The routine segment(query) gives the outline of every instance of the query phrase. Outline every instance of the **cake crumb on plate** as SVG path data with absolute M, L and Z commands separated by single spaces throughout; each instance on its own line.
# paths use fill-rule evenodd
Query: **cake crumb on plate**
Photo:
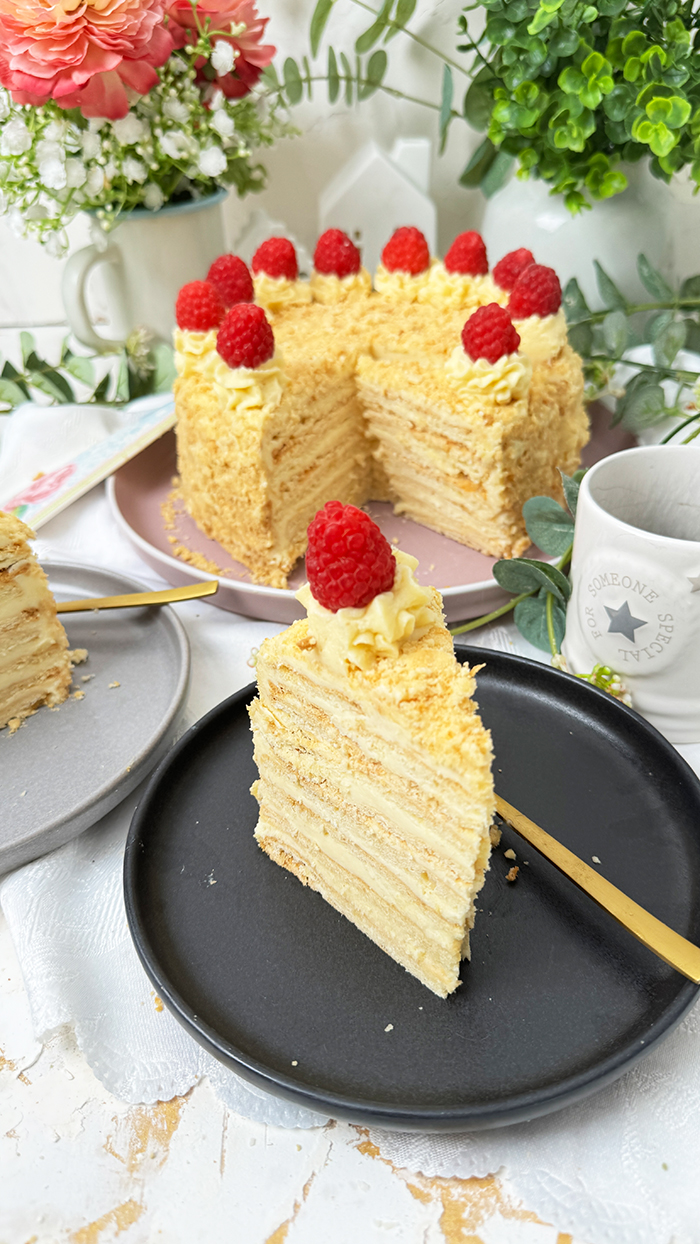
M 506 881 L 511 882 L 515 881 L 519 872 L 519 868 L 517 865 L 512 867 L 506 875 Z
M 504 852 L 504 857 L 511 860 L 515 860 L 517 858 L 514 850 L 511 848 Z

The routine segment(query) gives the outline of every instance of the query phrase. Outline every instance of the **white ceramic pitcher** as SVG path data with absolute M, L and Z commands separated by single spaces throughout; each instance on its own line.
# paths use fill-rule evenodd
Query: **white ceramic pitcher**
M 130 212 L 108 237 L 106 250 L 93 244 L 76 252 L 67 262 L 62 282 L 62 296 L 69 325 L 76 338 L 95 351 L 106 352 L 121 348 L 127 336 L 136 326 L 145 326 L 161 339 L 170 341 L 175 322 L 174 309 L 178 291 L 186 282 L 205 278 L 210 264 L 226 250 L 222 205 L 229 192 L 222 190 L 206 199 L 163 207 L 157 212 L 140 209 Z M 113 336 L 109 339 L 96 332 L 87 297 L 87 287 L 90 274 L 99 265 L 102 269 L 101 275 Z

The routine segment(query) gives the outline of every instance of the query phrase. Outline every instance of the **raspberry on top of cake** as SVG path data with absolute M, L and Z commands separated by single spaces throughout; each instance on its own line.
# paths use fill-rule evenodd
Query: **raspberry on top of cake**
M 319 237 L 314 253 L 314 265 L 310 282 L 311 291 L 315 301 L 327 305 L 334 305 L 350 299 L 364 299 L 371 293 L 372 285 L 370 274 L 362 265 L 360 251 L 347 234 L 336 228 L 330 228 Z
M 489 274 L 487 253 L 483 238 L 475 231 L 468 231 L 457 235 L 442 261 L 437 260 L 431 265 L 428 282 L 418 292 L 418 301 L 430 303 L 436 307 L 453 307 L 466 310 L 498 300 L 498 292 Z
M 529 266 L 535 262 L 532 252 L 525 248 L 518 248 L 504 256 L 494 267 L 492 274 L 494 283 L 501 293 L 509 296 L 514 285 L 521 273 Z
M 414 302 L 418 299 L 419 291 L 425 288 L 430 278 L 431 262 L 429 249 L 426 238 L 420 230 L 412 226 L 402 226 L 396 230 L 385 246 L 375 276 L 375 287 L 377 292 L 395 301 L 406 302 Z
M 461 335 L 461 344 L 457 345 L 445 363 L 445 372 L 464 395 L 486 398 L 500 405 L 527 397 L 532 371 L 531 362 L 519 352 L 520 337 L 507 311 L 495 302 L 477 309 L 464 325 Z
M 443 620 L 440 592 L 415 582 L 416 559 L 393 549 L 366 513 L 332 500 L 316 515 L 309 527 L 308 584 L 298 594 L 309 616 L 262 644 L 256 665 L 258 696 L 250 708 L 259 778 L 252 789 L 261 809 L 255 837 L 264 852 L 324 898 L 405 969 L 443 999 L 458 986 L 461 958 L 469 956 L 469 935 L 490 852 L 489 830 L 494 808 L 491 741 L 478 716 L 474 700 L 475 672 L 459 664 Z
M 516 280 L 511 290 L 508 308 L 521 339 L 521 350 L 535 363 L 545 363 L 557 357 L 566 345 L 568 340 L 566 320 L 561 304 L 562 298 L 560 282 L 555 271 L 551 268 L 533 263 L 525 267 Z
M 216 259 L 212 264 L 207 275 L 207 281 L 215 287 L 222 301 L 227 308 L 238 303 L 253 301 L 254 295 L 253 281 L 248 267 L 240 257 L 232 254 L 224 254 Z
M 270 237 L 260 245 L 253 256 L 251 263 L 256 302 L 273 315 L 287 308 L 311 303 L 312 295 L 309 282 L 300 280 L 297 256 L 293 243 L 285 237 Z

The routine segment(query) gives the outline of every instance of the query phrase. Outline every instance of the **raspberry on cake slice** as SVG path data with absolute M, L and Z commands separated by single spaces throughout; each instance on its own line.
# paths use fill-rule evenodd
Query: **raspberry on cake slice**
M 247 303 L 252 302 L 254 294 L 252 277 L 245 262 L 238 256 L 231 254 L 224 254 L 216 259 L 212 264 L 207 275 L 207 280 L 217 289 L 222 301 L 227 308 L 239 303 Z
M 347 234 L 336 228 L 330 228 L 319 237 L 314 253 L 314 265 L 310 282 L 312 296 L 316 302 L 332 306 L 350 299 L 367 297 L 371 291 L 371 277 L 362 265 L 360 251 Z
M 489 275 L 486 247 L 482 238 L 476 231 L 468 231 L 457 235 L 442 261 L 436 261 L 432 264 L 427 284 L 418 291 L 418 301 L 429 303 L 434 306 L 467 310 L 497 300 L 497 292 Z
M 527 354 L 533 364 L 549 362 L 557 357 L 567 343 L 567 329 L 565 316 L 561 304 L 561 287 L 556 272 L 551 268 L 533 263 L 522 270 L 511 290 L 508 309 L 520 335 L 523 353 Z
M 431 260 L 427 241 L 423 233 L 414 226 L 403 226 L 395 230 L 383 249 L 380 263 L 375 274 L 375 287 L 377 292 L 396 301 L 411 303 L 417 301 L 420 290 L 426 286 L 430 278 Z
M 297 595 L 309 615 L 262 644 L 256 665 L 259 697 L 249 706 L 259 778 L 251 789 L 260 806 L 255 839 L 268 856 L 318 893 L 390 957 L 440 997 L 446 997 L 460 985 L 461 959 L 469 957 L 469 936 L 490 853 L 490 828 L 494 806 L 491 741 L 476 712 L 474 674 L 458 663 L 443 619 L 440 592 L 416 582 L 417 559 L 392 548 L 376 524 L 363 511 L 335 500 L 326 504 L 309 525 L 308 583 Z
M 265 240 L 258 248 L 252 258 L 251 265 L 256 302 L 269 313 L 276 314 L 289 307 L 309 304 L 313 299 L 308 281 L 300 281 L 297 254 L 293 243 L 287 237 L 272 237 Z
M 465 323 L 461 335 L 461 345 L 456 346 L 445 364 L 445 371 L 463 395 L 478 396 L 487 401 L 502 405 L 518 401 L 527 397 L 532 371 L 529 361 L 519 352 L 520 338 L 507 310 L 495 302 L 478 308 Z
M 526 248 L 518 248 L 504 256 L 495 266 L 492 273 L 493 279 L 497 287 L 501 290 L 510 293 L 518 278 L 524 270 L 535 262 L 533 254 Z
M 230 369 L 256 369 L 274 357 L 275 345 L 273 332 L 262 308 L 254 304 L 239 304 L 229 310 L 222 321 L 217 334 L 216 348 L 218 353 Z
M 211 282 L 198 280 L 188 283 L 180 289 L 176 301 L 175 313 L 177 326 L 173 335 L 175 365 L 178 376 L 185 376 L 202 369 L 208 359 L 210 366 L 216 351 L 216 332 L 226 313 L 226 308 L 218 291 Z

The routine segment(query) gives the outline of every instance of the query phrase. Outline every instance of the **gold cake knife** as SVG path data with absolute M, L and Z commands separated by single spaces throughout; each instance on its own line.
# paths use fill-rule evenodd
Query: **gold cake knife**
M 626 929 L 656 955 L 695 983 L 700 983 L 700 949 L 657 919 L 524 815 L 496 795 L 497 812 L 504 821 L 606 910 Z
M 62 613 L 167 604 L 209 596 L 218 592 L 219 581 L 215 579 L 210 581 L 195 583 L 187 586 L 162 590 L 97 598 L 88 598 L 76 600 L 56 602 L 57 613 Z

